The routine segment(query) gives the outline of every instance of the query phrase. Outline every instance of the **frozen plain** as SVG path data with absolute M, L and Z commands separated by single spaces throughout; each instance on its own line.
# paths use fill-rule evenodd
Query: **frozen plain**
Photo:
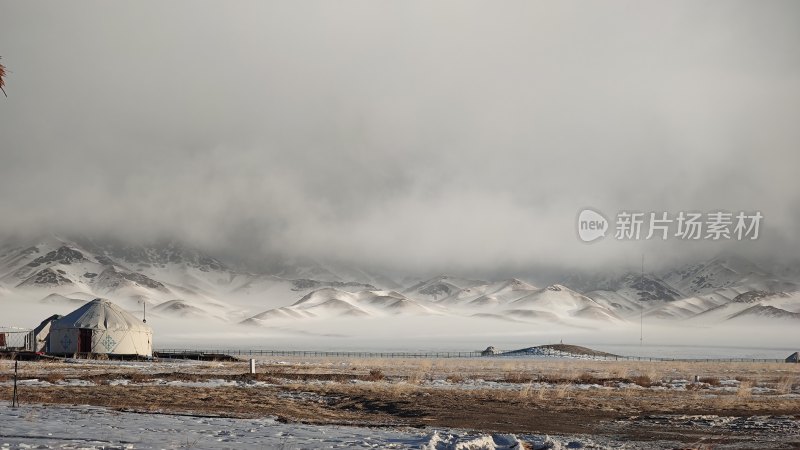
M 489 435 L 457 431 L 384 428 L 366 428 L 342 426 L 321 426 L 281 423 L 272 418 L 246 419 L 123 412 L 88 406 L 69 407 L 32 405 L 15 408 L 3 405 L 0 410 L 0 449 L 84 449 L 88 450 L 167 449 L 332 449 L 365 448 L 452 450 L 513 449 L 522 448 L 522 441 L 513 435 Z M 537 449 L 584 448 L 642 448 L 632 444 L 609 443 L 604 445 L 589 439 L 542 436 L 528 436 L 523 439 L 529 447 Z

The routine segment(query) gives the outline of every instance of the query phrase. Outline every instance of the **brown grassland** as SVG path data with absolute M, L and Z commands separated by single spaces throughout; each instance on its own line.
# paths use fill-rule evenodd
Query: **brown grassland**
M 689 442 L 702 438 L 703 430 L 683 429 L 670 435 L 670 430 L 621 425 L 625 419 L 650 415 L 786 416 L 800 421 L 800 364 L 629 362 L 581 360 L 543 360 L 498 358 L 432 359 L 283 358 L 279 361 L 260 360 L 255 375 L 248 374 L 247 362 L 176 363 L 164 362 L 126 364 L 69 363 L 48 361 L 21 363 L 20 380 L 38 379 L 48 383 L 23 382 L 20 386 L 21 403 L 91 405 L 133 411 L 243 417 L 277 416 L 282 421 L 304 423 L 457 428 L 494 432 L 565 434 L 613 434 L 640 439 L 655 432 Z M 0 401 L 10 401 L 13 366 L 8 360 L 0 364 Z M 674 380 L 693 380 L 698 375 L 701 383 L 687 383 Z

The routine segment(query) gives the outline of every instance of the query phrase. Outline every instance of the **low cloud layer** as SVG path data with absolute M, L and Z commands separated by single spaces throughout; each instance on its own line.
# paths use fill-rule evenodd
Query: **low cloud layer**
M 97 2 L 53 3 L 44 8 L 22 3 L 5 4 L 0 15 L 0 54 L 9 70 L 6 99 L 0 99 L 0 233 L 77 231 L 143 239 L 169 235 L 252 261 L 271 255 L 340 259 L 408 270 L 451 268 L 469 270 L 517 269 L 545 264 L 590 266 L 636 262 L 643 251 L 660 259 L 715 252 L 727 246 L 695 243 L 578 242 L 574 228 L 577 209 L 589 206 L 612 215 L 621 210 L 662 211 L 700 210 L 761 211 L 765 218 L 760 242 L 727 244 L 746 254 L 792 257 L 800 248 L 796 234 L 800 220 L 800 126 L 800 6 L 794 2 L 720 2 L 585 3 L 359 2 L 345 4 L 283 2 L 106 4 Z

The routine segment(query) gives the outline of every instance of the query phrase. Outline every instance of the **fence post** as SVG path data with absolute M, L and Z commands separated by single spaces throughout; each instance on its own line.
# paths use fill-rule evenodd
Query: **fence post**
M 12 404 L 12 408 L 15 408 L 19 406 L 17 393 L 17 389 L 18 367 L 18 361 L 15 360 L 14 371 L 14 384 L 13 389 Z

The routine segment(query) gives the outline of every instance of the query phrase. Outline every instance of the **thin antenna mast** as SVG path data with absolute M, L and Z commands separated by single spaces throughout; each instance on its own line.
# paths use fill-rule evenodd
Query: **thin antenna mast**
M 641 305 L 640 314 L 640 347 L 643 346 L 643 319 L 644 301 L 640 298 Z M 640 284 L 643 291 L 644 289 L 644 284 L 643 280 L 644 276 L 644 254 L 642 254 L 641 265 L 641 269 Z

